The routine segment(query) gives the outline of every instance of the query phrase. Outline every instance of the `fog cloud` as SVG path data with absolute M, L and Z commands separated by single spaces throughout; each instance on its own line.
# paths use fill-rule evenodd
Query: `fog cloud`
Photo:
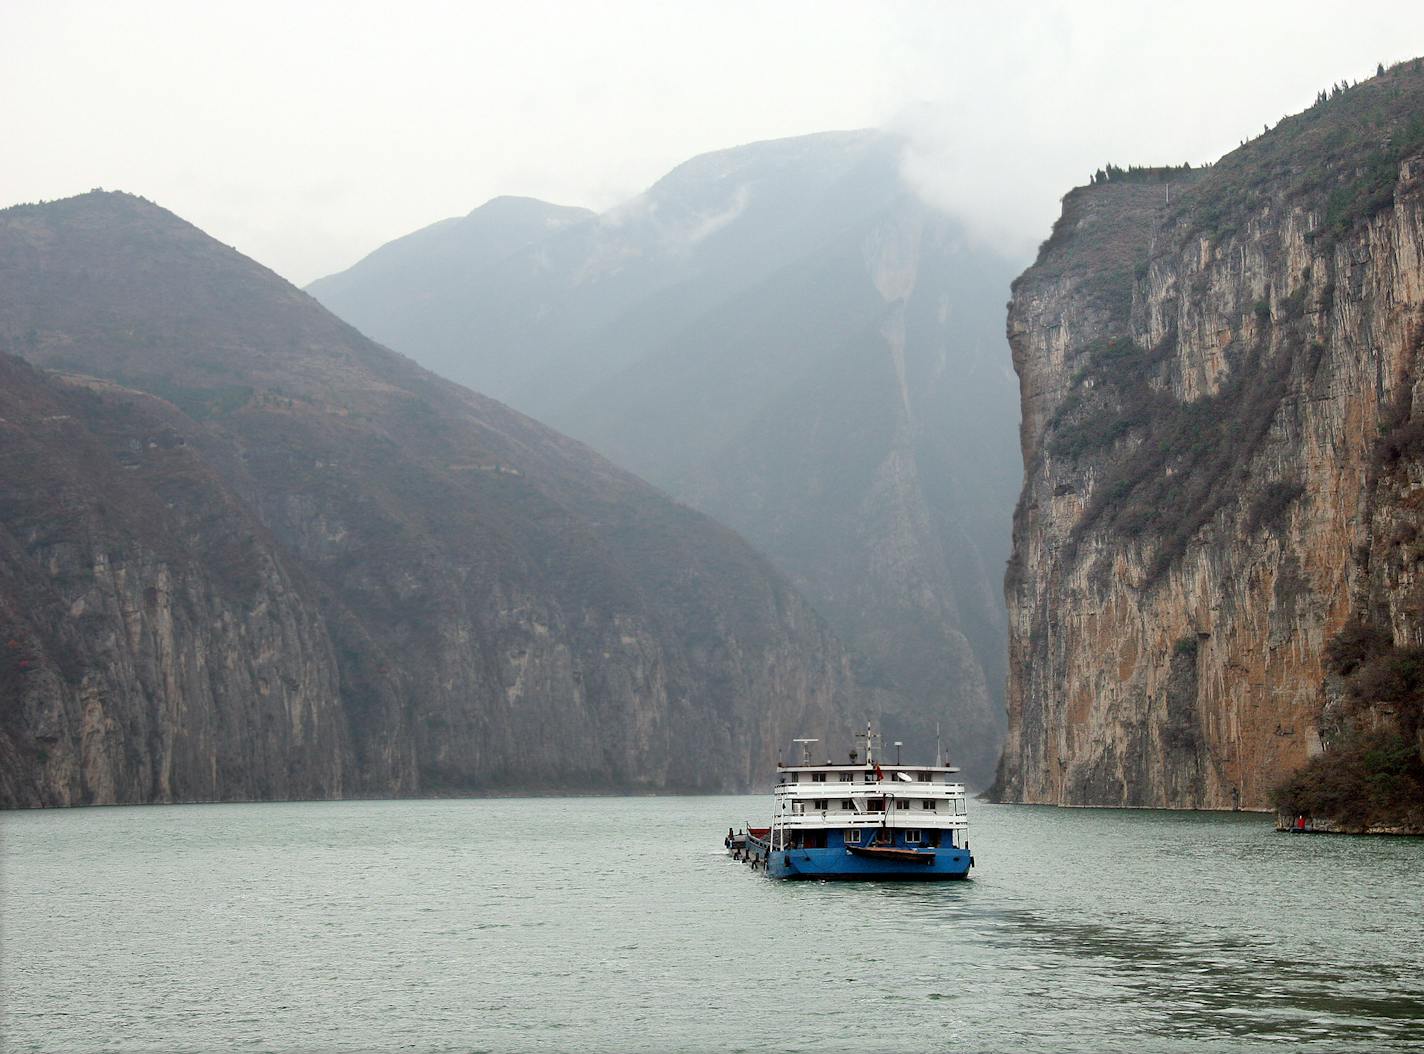
M 934 37 L 903 44 L 901 55 L 908 66 L 907 87 L 922 95 L 886 121 L 907 139 L 901 173 L 928 203 L 963 218 L 975 235 L 1026 258 L 1049 232 L 1063 194 L 1107 162 L 1127 164 L 1209 163 L 1286 115 L 1309 106 L 1316 90 L 1342 77 L 1358 79 L 1372 74 L 1377 60 L 1388 63 L 1424 51 L 1424 16 L 1419 8 L 1395 9 L 1394 18 L 1331 20 L 1332 33 L 1319 32 L 1327 9 L 1310 5 L 1210 6 L 1114 4 L 1042 5 L 1011 21 L 977 12 L 933 27 Z M 925 60 L 931 54 L 955 56 L 942 64 Z
M 838 0 L 673 5 L 642 0 L 593 5 L 547 2 L 469 5 L 391 2 L 196 4 L 175 0 L 116 5 L 99 0 L 7 0 L 0 43 L 1 204 L 64 196 L 102 185 L 147 195 L 300 283 L 344 267 L 384 241 L 507 193 L 604 210 L 628 199 L 695 154 L 753 141 L 831 129 L 890 126 L 908 135 L 904 176 L 930 203 L 964 215 L 978 235 L 1027 251 L 1047 233 L 1062 193 L 1100 165 L 1211 160 L 1342 77 L 1363 78 L 1376 64 L 1424 53 L 1424 4 L 1375 4 L 1348 18 L 1329 3 L 1163 5 L 1064 3 L 1005 9 L 940 2 L 854 3 Z

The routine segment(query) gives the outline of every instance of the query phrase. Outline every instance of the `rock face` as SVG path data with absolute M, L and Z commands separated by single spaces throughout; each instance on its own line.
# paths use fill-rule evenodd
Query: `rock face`
M 925 207 L 900 181 L 898 140 L 875 132 L 846 132 L 755 144 L 692 159 L 617 211 L 581 220 L 551 211 L 552 233 L 502 257 L 479 233 L 475 218 L 507 206 L 501 200 L 431 231 L 425 248 L 394 242 L 349 271 L 310 287 L 333 310 L 440 372 L 508 399 L 739 531 L 770 558 L 823 613 L 852 654 L 863 708 L 886 732 L 928 753 L 939 723 L 955 760 L 981 785 L 990 780 L 1001 742 L 1005 624 L 996 584 L 1020 470 L 1011 445 L 1017 415 L 999 313 L 1013 267 L 993 252 L 971 243 L 954 221 Z M 380 262 L 399 252 L 398 269 Z
M 0 356 L 0 655 L 0 799 L 5 805 L 233 798 L 303 798 L 337 796 L 361 779 L 350 771 L 350 739 L 339 701 L 339 669 L 319 607 L 302 591 L 272 539 L 187 440 L 193 425 L 165 403 L 97 381 L 60 382 L 9 355 Z
M 0 344 L 51 372 L 0 359 L 0 664 L 0 804 L 15 805 L 572 789 L 736 789 L 764 781 L 783 742 L 798 733 L 850 740 L 849 668 L 830 630 L 791 586 L 735 534 L 669 499 L 571 440 L 374 344 L 274 275 L 141 198 L 100 193 L 0 212 Z
M 1072 192 L 1036 264 L 1015 283 L 1007 329 L 1021 383 L 1025 482 L 1014 524 L 1014 553 L 1005 585 L 1010 612 L 1009 735 L 996 790 L 1008 800 L 1072 804 L 1267 809 L 1273 787 L 1329 744 L 1338 688 L 1324 667 L 1326 645 L 1350 619 L 1378 620 L 1400 645 L 1421 643 L 1424 599 L 1411 532 L 1417 530 L 1424 469 L 1406 435 L 1402 455 L 1382 461 L 1379 438 L 1412 422 L 1424 374 L 1424 74 L 1414 62 L 1322 101 L 1204 171 L 1152 170 L 1124 173 Z

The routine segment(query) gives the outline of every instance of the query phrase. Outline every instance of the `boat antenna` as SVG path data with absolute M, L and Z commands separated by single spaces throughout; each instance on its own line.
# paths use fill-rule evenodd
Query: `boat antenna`
M 857 733 L 856 738 L 864 738 L 866 742 L 865 761 L 866 766 L 873 766 L 873 742 L 877 735 L 873 733 L 871 723 L 867 720 L 866 731 L 864 734 Z
M 936 754 L 935 767 L 942 767 L 943 763 L 942 742 L 941 737 L 940 724 L 937 720 L 936 725 Z
M 792 741 L 802 745 L 803 755 L 803 765 L 810 766 L 812 762 L 811 758 L 810 745 L 819 742 L 819 739 L 809 738 L 797 738 Z

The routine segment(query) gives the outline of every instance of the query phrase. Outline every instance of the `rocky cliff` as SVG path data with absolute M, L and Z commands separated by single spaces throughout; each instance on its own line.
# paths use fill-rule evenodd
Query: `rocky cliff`
M 156 206 L 124 194 L 97 194 L 0 212 L 0 343 L 49 373 L 6 358 L 0 393 L 0 620 L 0 801 L 12 805 L 573 789 L 737 789 L 766 778 L 780 744 L 797 733 L 850 740 L 849 668 L 831 632 L 792 587 L 733 533 L 673 501 L 569 439 L 370 342 L 284 281 Z
M 1010 611 L 1009 735 L 997 791 L 1009 800 L 1070 804 L 1267 809 L 1276 784 L 1363 725 L 1411 729 L 1390 698 L 1357 696 L 1349 722 L 1339 720 L 1346 695 L 1326 647 L 1348 623 L 1374 623 L 1396 645 L 1420 645 L 1424 610 L 1416 542 L 1424 469 L 1409 432 L 1424 369 L 1424 72 L 1413 62 L 1350 89 L 1324 93 L 1315 106 L 1203 170 L 1115 170 L 1064 198 L 1063 212 L 1035 265 L 1015 283 L 1007 327 L 1021 386 L 1025 475 L 1006 590 Z
M 319 607 L 306 595 L 271 538 L 186 439 L 192 425 L 163 402 L 92 379 L 59 381 L 8 355 L 0 356 L 0 696 L 0 802 L 7 805 L 190 799 L 323 797 L 339 795 L 361 780 L 350 771 L 350 734 L 339 704 L 339 669 Z
M 511 253 L 484 216 L 509 210 L 502 200 L 383 248 L 352 269 L 310 287 L 332 309 L 439 372 L 500 395 L 732 527 L 768 555 L 827 619 L 851 652 L 864 714 L 929 757 L 938 724 L 970 779 L 983 786 L 991 779 L 1001 740 L 1005 626 L 998 584 L 1019 468 L 1012 444 L 1017 415 L 999 311 L 1016 265 L 968 237 L 956 221 L 925 206 L 900 180 L 900 140 L 863 130 L 758 143 L 693 158 L 617 210 L 581 219 L 548 206 L 549 234 Z

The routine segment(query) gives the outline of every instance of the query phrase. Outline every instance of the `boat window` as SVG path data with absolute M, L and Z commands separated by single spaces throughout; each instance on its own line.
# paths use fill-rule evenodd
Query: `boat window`
M 841 810 L 853 810 L 853 800 L 841 800 L 840 804 Z
M 917 774 L 917 779 L 922 782 L 931 782 L 931 773 L 923 771 L 918 773 Z
M 826 782 L 826 774 L 823 772 L 817 772 L 812 774 L 812 782 Z
M 818 799 L 813 803 L 813 808 L 824 811 L 828 808 L 828 801 L 824 799 Z
M 933 799 L 927 799 L 923 801 L 923 808 L 930 810 L 936 810 L 936 801 Z
M 853 782 L 854 778 L 853 773 L 843 772 L 839 774 L 839 782 Z
M 905 840 L 906 844 L 919 844 L 921 841 L 921 832 L 918 830 L 910 829 L 905 831 Z
M 861 831 L 858 829 L 849 829 L 844 832 L 844 841 L 849 844 L 859 844 L 861 840 Z

